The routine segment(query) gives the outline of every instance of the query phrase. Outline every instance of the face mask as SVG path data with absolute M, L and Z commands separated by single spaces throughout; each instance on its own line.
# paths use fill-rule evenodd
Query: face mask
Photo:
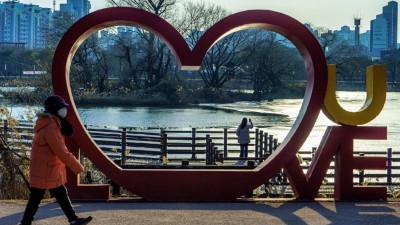
M 57 113 L 61 118 L 65 118 L 67 114 L 67 108 L 65 107 L 62 108 L 57 111 Z

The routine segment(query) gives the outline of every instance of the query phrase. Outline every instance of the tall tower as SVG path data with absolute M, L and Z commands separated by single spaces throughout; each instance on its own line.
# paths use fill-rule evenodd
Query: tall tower
M 56 8 L 56 0 L 53 0 L 53 12 L 55 12 Z
M 360 30 L 361 18 L 357 17 L 354 18 L 355 32 L 355 46 L 359 46 L 360 44 Z

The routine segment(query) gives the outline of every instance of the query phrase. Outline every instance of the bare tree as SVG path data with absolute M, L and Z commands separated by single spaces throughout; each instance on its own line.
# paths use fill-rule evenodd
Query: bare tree
M 176 28 L 184 37 L 188 37 L 187 40 L 192 47 L 195 44 L 202 34 L 202 32 L 208 29 L 217 22 L 223 18 L 229 15 L 228 11 L 220 6 L 215 4 L 207 4 L 203 2 L 194 2 L 190 1 L 183 4 L 180 6 L 182 7 L 180 16 L 173 17 L 173 21 L 172 19 L 171 22 Z
M 243 63 L 244 63 L 251 53 L 251 48 L 249 44 L 251 37 L 248 33 L 248 31 L 241 31 L 232 34 L 224 38 L 217 43 L 208 51 L 206 55 L 199 73 L 203 81 L 206 88 L 218 89 L 222 88 L 225 84 L 235 76 Z M 181 33 L 185 36 L 189 46 L 193 48 L 205 31 L 217 22 L 229 15 L 229 12 L 216 4 L 207 4 L 203 2 L 186 2 L 183 6 L 181 17 L 175 21 L 176 26 Z
M 167 45 L 153 34 L 141 29 L 137 29 L 139 35 L 144 44 L 140 46 L 144 49 L 144 58 L 145 60 L 140 63 L 141 67 L 141 76 L 146 78 L 146 86 L 150 87 L 156 85 L 163 80 L 171 69 L 173 61 L 172 54 Z M 143 0 L 145 1 L 137 0 L 109 0 L 107 1 L 110 5 L 117 6 L 129 6 L 139 8 L 153 13 L 167 20 L 173 17 L 177 2 L 176 0 Z M 135 71 L 133 69 L 132 63 L 131 67 L 131 71 Z M 135 82 L 137 85 L 138 81 Z
M 129 6 L 145 10 L 153 13 L 167 20 L 171 17 L 173 16 L 175 8 L 174 7 L 179 2 L 176 0 L 106 0 L 107 3 L 112 6 Z
M 128 90 L 130 91 L 135 89 L 140 88 L 140 68 L 142 59 L 140 59 L 141 51 L 140 40 L 136 40 L 139 39 L 134 37 L 130 38 L 125 38 L 118 35 L 114 35 L 113 40 L 114 44 L 110 53 L 113 57 L 117 59 L 118 68 L 116 69 L 118 76 L 121 80 L 121 86 L 124 87 L 124 90 Z
M 284 86 L 284 81 L 291 80 L 293 75 L 296 71 L 301 70 L 301 60 L 300 55 L 294 47 L 285 39 L 274 32 L 266 31 L 256 33 L 260 36 L 257 41 L 252 43 L 256 48 L 250 58 L 245 65 L 245 73 L 247 74 L 253 85 L 253 97 L 255 100 L 270 99 L 274 98 L 274 94 Z
M 90 90 L 93 86 L 93 75 L 94 77 L 93 70 L 94 66 L 92 62 L 91 57 L 95 48 L 95 42 L 94 37 L 92 37 L 82 43 L 76 52 L 73 58 L 71 70 L 71 80 L 72 80 L 71 84 L 76 88 L 73 89 L 78 89 L 82 88 L 85 90 Z
M 93 52 L 94 58 L 94 67 L 93 71 L 96 78 L 97 84 L 97 89 L 98 93 L 103 93 L 107 91 L 108 83 L 109 74 L 110 70 L 109 59 L 110 58 L 108 53 L 104 51 L 99 51 L 101 50 L 97 49 Z
M 74 23 L 73 18 L 73 17 L 70 13 L 64 12 L 56 12 L 52 20 L 51 25 L 47 31 L 45 36 L 46 38 L 46 45 L 48 48 L 55 49 L 61 39 L 70 26 Z
M 202 78 L 204 83 L 206 87 L 211 88 L 219 89 L 223 87 L 226 83 L 235 77 L 242 66 L 248 59 L 251 55 L 254 50 L 254 46 L 251 42 L 252 37 L 251 32 L 247 30 L 234 33 L 224 38 L 214 45 L 207 53 L 199 73 Z
M 328 64 L 335 64 L 336 66 L 338 78 L 340 80 L 345 80 L 351 82 L 355 80 L 362 80 L 365 75 L 365 69 L 360 68 L 361 66 L 365 66 L 365 60 L 366 56 L 363 55 L 362 49 L 358 46 L 353 46 L 349 45 L 346 41 L 341 39 L 334 33 L 325 29 L 320 28 L 320 35 L 317 37 L 323 50 Z

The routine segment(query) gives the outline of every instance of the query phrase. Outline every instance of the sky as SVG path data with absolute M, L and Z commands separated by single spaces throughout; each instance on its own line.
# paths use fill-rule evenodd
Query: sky
M 386 0 L 197 0 L 199 1 L 210 2 L 221 6 L 233 13 L 253 9 L 265 9 L 280 12 L 288 15 L 296 19 L 302 23 L 310 23 L 317 27 L 322 27 L 333 30 L 339 30 L 342 26 L 346 25 L 353 29 L 354 29 L 354 17 L 361 17 L 361 31 L 369 30 L 370 20 L 375 19 L 376 15 L 382 13 L 382 7 L 386 5 L 390 1 Z M 20 0 L 21 3 L 32 3 L 44 7 L 53 8 L 53 0 Z M 104 0 L 91 0 L 92 7 L 91 11 L 93 11 L 106 7 L 106 4 Z M 56 8 L 58 11 L 60 3 L 66 3 L 67 0 L 56 0 Z

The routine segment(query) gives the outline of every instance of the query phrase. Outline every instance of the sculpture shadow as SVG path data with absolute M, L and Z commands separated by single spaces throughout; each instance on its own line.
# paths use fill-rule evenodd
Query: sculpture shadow
M 245 221 L 255 224 L 283 224 L 292 225 L 315 224 L 349 225 L 360 224 L 366 225 L 371 224 L 400 224 L 399 211 L 400 203 L 376 202 L 308 202 L 291 201 L 287 202 L 218 202 L 214 203 L 194 202 L 147 202 L 113 203 L 75 203 L 74 206 L 78 215 L 93 215 L 94 219 L 93 224 L 103 223 L 120 224 L 179 224 L 183 223 L 222 224 L 241 224 Z M 57 203 L 47 203 L 40 207 L 35 219 L 36 224 L 67 224 L 67 221 L 62 211 Z M 21 220 L 25 205 L 16 206 L 18 212 L 7 215 L 0 218 L 0 224 L 16 224 Z M 166 221 L 172 221 L 175 223 L 166 223 Z M 147 222 L 143 222 L 147 218 Z

